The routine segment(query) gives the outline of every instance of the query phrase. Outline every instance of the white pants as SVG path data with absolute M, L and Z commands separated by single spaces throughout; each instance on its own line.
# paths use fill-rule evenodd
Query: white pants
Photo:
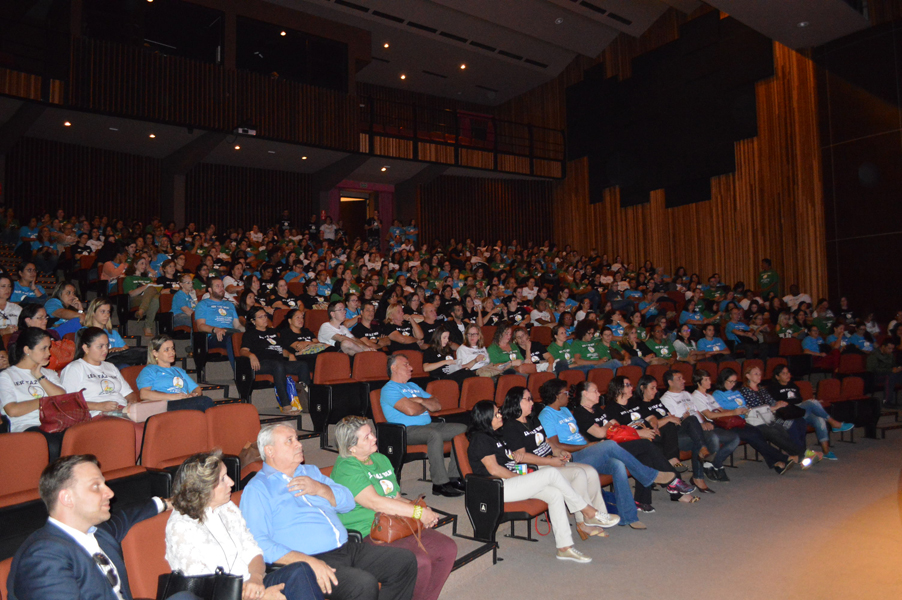
M 603 497 L 598 472 L 590 465 L 570 462 L 564 467 L 539 466 L 540 469 L 552 468 L 558 470 L 580 497 L 590 505 L 594 507 L 599 514 L 607 514 L 607 509 Z M 574 515 L 578 523 L 583 522 L 583 515 L 580 509 L 567 503 L 569 512 Z
M 573 541 L 568 514 L 568 506 L 578 511 L 587 506 L 587 502 L 577 494 L 558 469 L 550 468 L 510 478 L 504 480 L 504 502 L 511 502 L 529 499 L 538 499 L 548 503 L 548 511 L 554 533 L 556 548 L 565 548 L 573 545 Z

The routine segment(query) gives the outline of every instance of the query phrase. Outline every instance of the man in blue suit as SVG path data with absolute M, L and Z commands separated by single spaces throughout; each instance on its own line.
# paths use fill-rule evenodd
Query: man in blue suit
M 120 512 L 111 517 L 110 501 L 114 494 L 106 485 L 97 460 L 92 454 L 61 457 L 46 467 L 40 478 L 39 491 L 50 516 L 46 525 L 31 535 L 18 550 L 13 560 L 7 586 L 10 600 L 128 600 L 132 598 L 122 555 L 121 542 L 132 526 L 169 508 L 166 500 L 154 498 L 145 505 Z M 192 594 L 178 594 L 179 600 L 194 598 Z

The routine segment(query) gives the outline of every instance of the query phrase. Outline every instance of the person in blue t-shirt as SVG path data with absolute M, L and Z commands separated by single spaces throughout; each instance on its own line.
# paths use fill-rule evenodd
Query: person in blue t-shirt
M 174 343 L 168 336 L 162 335 L 153 338 L 148 347 L 147 365 L 142 369 L 137 379 L 138 394 L 142 401 L 167 401 L 167 411 L 184 410 L 205 410 L 214 406 L 213 400 L 202 394 L 202 390 L 183 369 L 174 366 L 176 355 Z
M 697 349 L 705 354 L 705 358 L 717 361 L 731 359 L 730 350 L 726 343 L 720 338 L 715 336 L 715 326 L 710 323 L 703 326 L 703 333 L 704 337 L 697 342 Z
M 15 282 L 10 300 L 15 303 L 19 304 L 32 302 L 43 305 L 48 299 L 44 288 L 36 283 L 37 269 L 33 262 L 25 262 L 20 265 L 18 269 L 19 279 Z
M 84 307 L 76 295 L 74 284 L 62 283 L 56 287 L 52 296 L 44 306 L 49 318 L 56 319 L 52 327 L 60 336 L 77 331 L 81 328 L 84 321 Z
M 726 325 L 724 330 L 728 340 L 735 343 L 733 350 L 737 353 L 740 352 L 745 352 L 745 358 L 758 358 L 766 362 L 768 355 L 767 343 L 760 343 L 756 335 L 752 333 L 750 327 L 745 323 L 741 321 L 742 312 L 739 308 L 735 308 L 731 313 L 731 320 Z
M 863 323 L 858 323 L 854 333 L 848 337 L 847 342 L 848 345 L 856 347 L 864 353 L 871 353 L 875 348 L 873 341 L 870 339 L 870 335 L 867 331 L 867 326 Z
M 407 431 L 408 444 L 426 444 L 434 495 L 454 497 L 463 495 L 463 484 L 460 479 L 458 467 L 452 454 L 450 469 L 446 469 L 444 461 L 444 443 L 451 441 L 456 435 L 466 432 L 466 426 L 458 423 L 433 423 L 429 412 L 441 410 L 442 404 L 434 399 L 418 385 L 410 381 L 413 370 L 408 359 L 402 355 L 393 355 L 388 358 L 388 368 L 392 379 L 381 389 L 380 404 L 387 422 L 405 424 Z
M 405 238 L 410 241 L 411 245 L 416 249 L 417 244 L 418 240 L 419 229 L 414 219 L 410 219 L 410 225 L 404 228 L 405 232 Z
M 241 325 L 234 305 L 224 299 L 225 289 L 221 278 L 212 278 L 208 281 L 210 297 L 199 302 L 195 311 L 195 324 L 198 331 L 211 334 L 207 336 L 208 348 L 225 348 L 231 365 L 234 371 L 235 361 L 231 334 L 245 331 Z
M 172 321 L 173 327 L 187 326 L 190 327 L 192 317 L 198 304 L 196 293 L 193 287 L 193 279 L 189 273 L 183 273 L 179 278 L 179 290 L 174 293 L 170 312 L 173 314 Z

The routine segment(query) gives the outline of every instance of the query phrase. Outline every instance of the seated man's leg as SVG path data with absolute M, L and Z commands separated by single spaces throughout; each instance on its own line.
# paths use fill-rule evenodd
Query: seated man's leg
M 352 356 L 361 351 L 361 348 L 352 342 L 345 340 L 340 343 L 340 347 L 341 351 L 350 356 Z
M 435 423 L 434 425 L 438 428 L 441 434 L 443 441 L 448 442 L 453 440 L 455 436 L 466 432 L 467 426 L 460 423 Z M 449 462 L 448 473 L 450 478 L 459 478 L 460 474 L 454 452 L 451 452 Z
M 431 477 L 433 485 L 444 485 L 450 481 L 450 477 L 444 463 L 444 436 L 440 426 L 449 424 L 433 424 L 407 427 L 408 444 L 426 444 Z M 452 467 L 457 470 L 456 464 Z
M 417 577 L 417 560 L 411 551 L 384 546 L 378 547 L 370 544 L 349 542 L 335 550 L 315 556 L 336 569 L 338 584 L 327 597 L 336 600 L 407 600 L 411 598 Z
M 282 567 L 264 577 L 264 586 L 269 587 L 285 583 L 282 593 L 287 600 L 319 600 L 323 599 L 323 593 L 318 584 L 314 573 L 310 566 L 302 562 L 297 562 Z

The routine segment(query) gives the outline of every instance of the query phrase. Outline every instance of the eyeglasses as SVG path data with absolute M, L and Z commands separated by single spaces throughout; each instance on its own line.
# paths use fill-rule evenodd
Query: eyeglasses
M 103 571 L 110 585 L 114 588 L 119 584 L 119 579 L 116 573 L 113 569 L 113 566 L 107 556 L 100 552 L 91 555 L 93 560 Z

